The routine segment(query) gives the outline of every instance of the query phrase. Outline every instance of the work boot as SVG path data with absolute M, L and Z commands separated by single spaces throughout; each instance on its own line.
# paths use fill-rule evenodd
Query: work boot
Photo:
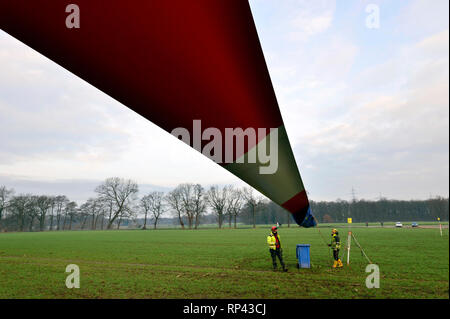
M 338 262 L 335 260 L 334 261 L 332 268 L 336 268 Z
M 341 260 L 339 258 L 337 262 L 338 264 L 338 266 L 339 268 L 343 267 L 343 264 Z

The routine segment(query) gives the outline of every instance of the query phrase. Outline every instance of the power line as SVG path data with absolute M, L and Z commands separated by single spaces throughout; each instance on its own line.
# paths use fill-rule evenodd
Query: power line
M 356 202 L 356 198 L 355 191 L 354 187 L 352 185 L 352 201 L 355 202 Z

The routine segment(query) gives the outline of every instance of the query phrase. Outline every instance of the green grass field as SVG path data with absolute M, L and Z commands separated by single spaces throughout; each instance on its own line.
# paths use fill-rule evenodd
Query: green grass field
M 365 285 L 367 262 L 356 246 L 352 243 L 351 265 L 342 269 L 331 269 L 331 255 L 317 229 L 290 228 L 282 227 L 279 231 L 283 244 L 285 260 L 289 268 L 289 273 L 273 272 L 266 242 L 269 228 L 244 229 L 158 230 L 89 231 L 25 233 L 0 233 L 0 298 L 449 298 L 449 244 L 448 229 L 444 229 L 444 237 L 440 236 L 439 229 L 354 228 L 354 233 L 367 254 L 380 269 L 380 288 L 367 289 Z M 312 268 L 297 270 L 295 251 L 297 243 L 310 243 Z M 64 283 L 68 275 L 65 271 L 67 264 L 76 264 L 80 267 L 81 289 L 67 289 Z M 320 228 L 320 232 L 328 242 L 330 228 Z M 346 242 L 346 229 L 342 228 L 341 239 Z

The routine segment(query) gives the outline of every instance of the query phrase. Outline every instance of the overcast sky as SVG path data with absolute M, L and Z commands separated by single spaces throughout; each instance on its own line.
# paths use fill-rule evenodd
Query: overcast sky
M 449 196 L 449 5 L 447 0 L 376 1 L 290 0 L 251 0 L 250 4 L 283 118 L 306 189 L 314 200 L 350 199 L 353 186 L 358 198 L 375 199 L 380 196 L 399 199 L 424 199 L 430 196 Z M 0 30 L 0 183 L 22 192 L 49 194 L 63 193 L 78 201 L 93 195 L 93 186 L 108 177 L 115 176 L 134 179 L 147 190 L 153 188 L 167 189 L 183 182 L 244 185 L 239 179 L 153 124 Z M 379 10 L 379 28 L 367 28 L 368 4 L 375 4 Z

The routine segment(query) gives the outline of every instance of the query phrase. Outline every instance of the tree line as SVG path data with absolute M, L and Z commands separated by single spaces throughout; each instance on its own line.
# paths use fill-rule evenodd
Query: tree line
M 366 199 L 348 201 L 342 200 L 338 200 L 331 202 L 319 202 L 311 201 L 311 208 L 318 220 L 325 223 L 342 222 L 347 222 L 347 218 L 351 217 L 354 222 L 373 222 L 396 221 L 435 221 L 438 217 L 442 220 L 448 221 L 449 217 L 449 198 L 437 196 L 426 200 L 393 200 L 384 198 L 380 198 L 375 201 L 364 200 Z
M 0 231 L 29 231 L 91 229 L 119 229 L 122 224 L 133 222 L 139 229 L 156 228 L 161 219 L 170 220 L 183 229 L 197 229 L 201 223 L 216 223 L 219 228 L 225 227 L 234 228 L 240 223 L 254 227 L 258 224 L 284 224 L 288 226 L 295 223 L 290 213 L 278 205 L 253 191 L 251 187 L 237 188 L 231 185 L 220 187 L 216 185 L 205 189 L 201 184 L 185 183 L 179 185 L 167 193 L 155 191 L 138 196 L 139 190 L 138 184 L 132 180 L 113 177 L 107 179 L 95 188 L 96 196 L 88 199 L 80 205 L 63 194 L 54 196 L 27 194 L 15 194 L 15 190 L 0 185 Z M 404 201 L 381 198 L 377 201 L 359 200 L 346 201 L 342 200 L 330 201 L 310 201 L 312 211 L 319 223 L 331 223 L 346 222 L 349 216 L 356 222 L 415 221 L 431 221 L 439 217 L 443 220 L 448 220 L 449 210 L 449 198 L 437 197 L 426 200 L 414 200 Z
M 205 189 L 201 184 L 185 183 L 179 185 L 167 193 L 154 191 L 139 197 L 139 188 L 137 183 L 131 180 L 112 176 L 95 188 L 96 197 L 90 198 L 80 205 L 64 195 L 50 196 L 46 195 L 20 194 L 16 195 L 14 189 L 9 189 L 5 186 L 0 186 L 0 231 L 34 231 L 53 230 L 94 229 L 119 229 L 123 222 L 138 221 L 143 223 L 142 228 L 147 230 L 150 222 L 155 230 L 161 217 L 169 215 L 174 220 L 184 229 L 197 229 L 202 220 L 211 220 L 212 215 L 220 228 L 227 222 L 230 227 L 237 227 L 238 218 L 241 214 L 244 208 L 248 206 L 253 217 L 253 227 L 256 227 L 257 206 L 263 199 L 254 192 L 251 187 L 237 188 L 230 185 L 222 187 L 216 185 Z

